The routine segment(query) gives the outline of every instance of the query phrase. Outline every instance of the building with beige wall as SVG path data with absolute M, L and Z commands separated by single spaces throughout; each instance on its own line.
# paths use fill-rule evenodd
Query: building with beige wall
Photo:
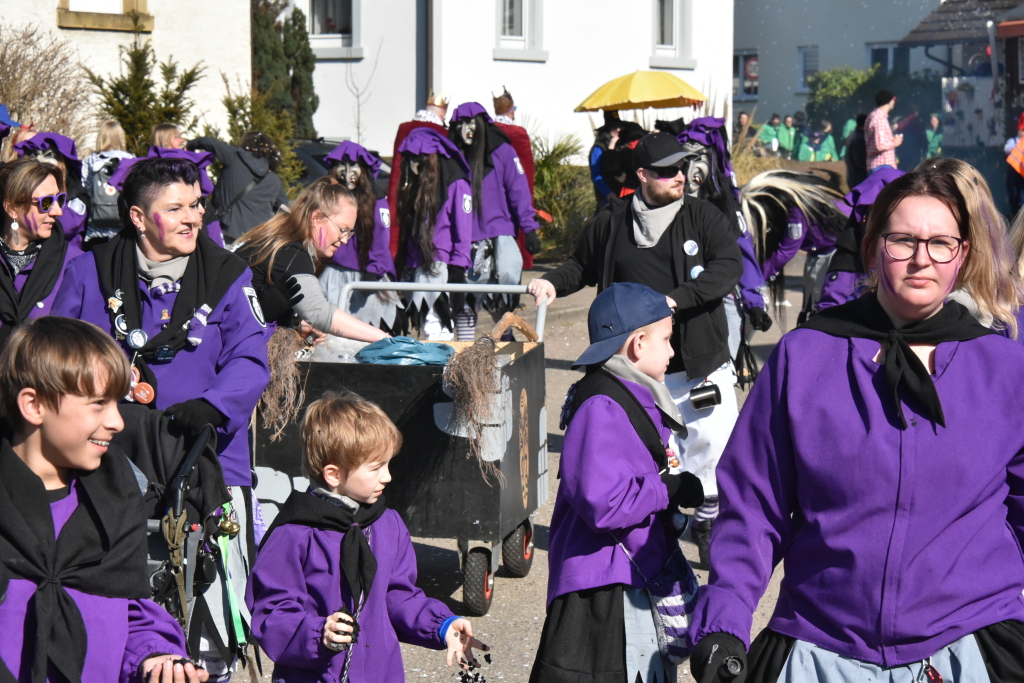
M 138 12 L 146 38 L 151 40 L 158 62 L 172 57 L 183 67 L 190 67 L 200 61 L 205 68 L 205 75 L 191 92 L 200 120 L 225 130 L 228 114 L 220 102 L 226 93 L 222 73 L 234 84 L 240 83 L 247 91 L 251 77 L 250 0 L 0 0 L 0 15 L 7 26 L 35 24 L 75 44 L 82 63 L 99 75 L 115 74 L 120 67 L 120 48 L 132 41 L 132 12 Z M 89 147 L 93 140 L 79 141 Z

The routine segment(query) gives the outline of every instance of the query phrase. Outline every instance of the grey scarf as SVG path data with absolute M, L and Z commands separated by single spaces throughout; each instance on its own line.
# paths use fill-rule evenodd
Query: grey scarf
M 654 398 L 657 406 L 668 419 L 670 428 L 674 431 L 680 431 L 684 426 L 683 418 L 666 385 L 639 371 L 628 358 L 619 354 L 615 354 L 602 366 L 609 372 L 620 379 L 638 384 L 649 390 Z
M 180 280 L 183 276 L 188 263 L 189 255 L 185 255 L 173 258 L 167 261 L 159 262 L 153 261 L 146 258 L 137 244 L 136 247 L 140 277 L 149 282 L 150 290 L 162 284 L 172 284 Z
M 641 192 L 637 191 L 632 196 L 633 229 L 636 245 L 641 249 L 654 247 L 659 241 L 666 229 L 670 226 L 683 203 L 683 198 L 661 207 L 650 208 L 641 197 Z
M 318 497 L 339 507 L 346 508 L 353 512 L 359 509 L 359 504 L 349 497 L 339 494 L 334 493 L 322 487 L 314 487 L 314 494 Z

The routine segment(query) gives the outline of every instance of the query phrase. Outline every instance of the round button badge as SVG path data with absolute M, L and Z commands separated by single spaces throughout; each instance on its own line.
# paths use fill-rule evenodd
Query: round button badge
M 137 328 L 128 333 L 127 338 L 127 342 L 130 347 L 136 350 L 140 349 L 145 346 L 148 340 L 148 335 L 142 330 Z
M 149 383 L 145 382 L 141 382 L 132 389 L 132 397 L 138 402 L 142 404 L 149 404 L 155 399 L 155 391 Z
M 697 254 L 699 250 L 698 244 L 692 240 L 688 240 L 683 244 L 683 249 L 686 254 L 692 256 Z

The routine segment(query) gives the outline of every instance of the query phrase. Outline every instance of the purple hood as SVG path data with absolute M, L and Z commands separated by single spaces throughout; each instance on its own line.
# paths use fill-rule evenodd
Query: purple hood
M 733 176 L 733 168 L 730 158 L 726 138 L 725 119 L 712 117 L 705 117 L 692 120 L 677 136 L 677 140 L 682 144 L 692 141 L 713 148 L 717 157 L 722 165 L 725 177 L 730 180 Z
M 462 118 L 472 118 L 478 115 L 483 115 L 488 122 L 493 122 L 488 113 L 482 105 L 476 102 L 468 102 L 460 105 L 455 109 L 451 117 L 451 121 L 454 122 Z
M 337 146 L 331 153 L 324 158 L 324 162 L 330 167 L 332 162 L 340 162 L 346 159 L 361 162 L 369 167 L 375 178 L 382 163 L 381 160 L 372 154 L 361 145 L 348 141 L 344 141 Z
M 884 187 L 897 178 L 906 175 L 904 171 L 888 168 L 881 168 L 873 173 L 865 180 L 851 189 L 845 198 L 846 203 L 850 206 L 858 221 L 863 222 L 867 217 L 868 210 Z
M 470 168 L 459 148 L 446 137 L 433 129 L 424 127 L 414 129 L 401 144 L 398 150 L 401 154 L 412 154 L 416 155 L 437 154 L 457 160 L 466 173 L 470 175 Z
M 196 164 L 200 171 L 200 182 L 202 194 L 208 196 L 213 193 L 214 186 L 205 170 L 215 159 L 214 153 L 206 151 L 193 152 L 183 149 L 164 148 L 154 146 L 149 149 L 146 158 L 186 159 Z M 121 159 L 109 183 L 120 191 L 123 187 L 123 182 L 128 171 L 140 158 Z
M 12 146 L 20 158 L 31 152 L 51 150 L 62 155 L 66 160 L 67 165 L 74 168 L 80 178 L 81 176 L 81 162 L 77 155 L 77 150 L 75 141 L 65 136 L 50 132 L 42 132 L 29 139 L 18 143 Z

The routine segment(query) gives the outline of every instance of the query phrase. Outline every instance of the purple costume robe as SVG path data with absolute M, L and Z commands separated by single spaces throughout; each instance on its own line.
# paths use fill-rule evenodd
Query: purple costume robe
M 845 656 L 889 667 L 922 660 L 977 629 L 1008 619 L 1024 620 L 1024 424 L 1020 419 L 1024 381 L 1024 348 L 998 335 L 936 345 L 934 381 L 948 427 L 930 422 L 913 403 L 902 403 L 909 427 L 900 430 L 882 366 L 873 360 L 881 345 L 875 340 L 835 337 L 815 330 L 798 329 L 785 335 L 772 353 L 748 397 L 717 470 L 722 509 L 710 539 L 714 563 L 709 583 L 701 589 L 690 634 L 696 642 L 711 632 L 727 632 L 749 644 L 752 616 L 777 564 L 783 561 L 785 573 L 769 628 Z
M 72 260 L 83 253 L 78 244 L 68 241 L 63 266 L 51 292 L 42 300 L 36 303 L 28 318 L 30 320 L 49 315 L 69 265 Z M 31 273 L 36 264 L 35 261 L 21 271 L 13 278 L 15 291 L 21 292 Z M 4 268 L 8 278 L 12 272 L 6 259 L 0 258 L 0 267 Z
M 134 600 L 98 596 L 67 588 L 81 614 L 89 640 L 81 681 L 85 683 L 108 683 L 112 681 L 140 680 L 136 674 L 139 666 L 147 658 L 160 654 L 186 655 L 184 633 L 171 615 L 151 600 Z M 11 579 L 4 600 L 0 605 L 0 658 L 20 682 L 31 682 L 31 659 L 22 664 L 22 651 L 26 638 L 28 606 L 36 591 L 37 583 L 24 579 Z M 69 495 L 50 505 L 56 537 L 59 533 L 79 504 L 76 485 L 72 483 Z M 60 674 L 54 674 L 51 666 L 50 682 L 64 680 Z
M 389 249 L 391 219 L 389 207 L 386 197 L 377 200 L 374 209 L 374 227 L 373 240 L 368 254 L 366 271 L 379 276 L 389 274 L 393 280 L 396 276 L 395 265 Z M 357 237 L 354 233 L 347 243 L 340 246 L 332 258 L 332 262 L 336 265 L 356 271 L 361 271 L 358 255 L 359 250 Z
M 560 480 L 550 528 L 549 555 L 548 606 L 558 596 L 576 591 L 618 584 L 643 588 L 644 582 L 609 532 L 615 533 L 647 577 L 654 576 L 664 565 L 675 543 L 663 519 L 669 503 L 668 492 L 650 452 L 630 424 L 625 410 L 608 396 L 597 395 L 580 404 L 566 431 L 560 468 Z M 649 390 L 635 383 L 623 380 L 623 384 L 634 394 L 656 425 L 662 438 L 666 443 L 670 434 Z
M 767 306 L 762 292 L 765 284 L 761 267 L 756 258 L 752 237 L 748 231 L 744 230 L 743 234 L 738 237 L 737 242 L 742 256 L 743 270 L 739 279 L 739 287 L 744 311 L 756 308 L 766 309 Z
M 251 476 L 247 427 L 252 413 L 269 380 L 267 345 L 270 333 L 264 322 L 256 317 L 247 290 L 255 297 L 251 287 L 251 273 L 248 269 L 229 289 L 209 316 L 203 340 L 197 347 L 187 343 L 171 362 L 150 361 L 149 365 L 157 379 L 155 407 L 162 410 L 176 403 L 197 398 L 205 399 L 226 417 L 225 425 L 217 429 L 218 450 L 227 486 L 251 486 Z M 115 336 L 101 289 L 94 254 L 83 254 L 69 264 L 60 290 L 53 304 L 52 314 L 91 322 Z M 170 319 L 177 293 L 159 294 L 158 289 L 151 294 L 146 282 L 139 279 L 143 329 L 151 339 L 161 332 Z M 122 340 L 121 345 L 130 360 L 134 351 Z
M 343 605 L 356 612 L 347 585 L 343 592 L 342 533 L 295 524 L 284 524 L 269 534 L 252 569 L 245 600 L 252 614 L 252 635 L 276 665 L 273 680 L 288 682 L 334 682 L 339 680 L 347 654 L 326 649 L 321 643 L 325 619 Z M 357 644 L 350 650 L 352 658 L 349 675 L 349 683 L 404 683 L 405 678 L 399 641 L 437 650 L 445 648 L 439 629 L 453 615 L 440 601 L 429 598 L 416 586 L 416 560 L 409 533 L 396 511 L 388 510 L 369 527 L 369 543 L 379 566 L 358 621 L 360 628 Z
M 780 242 L 777 250 L 763 263 L 763 275 L 765 280 L 769 280 L 781 273 L 785 265 L 801 250 L 806 251 L 811 255 L 815 255 L 832 251 L 835 247 L 836 237 L 825 233 L 820 225 L 810 222 L 807 216 L 798 207 L 792 207 L 787 214 L 787 222 L 786 235 Z

